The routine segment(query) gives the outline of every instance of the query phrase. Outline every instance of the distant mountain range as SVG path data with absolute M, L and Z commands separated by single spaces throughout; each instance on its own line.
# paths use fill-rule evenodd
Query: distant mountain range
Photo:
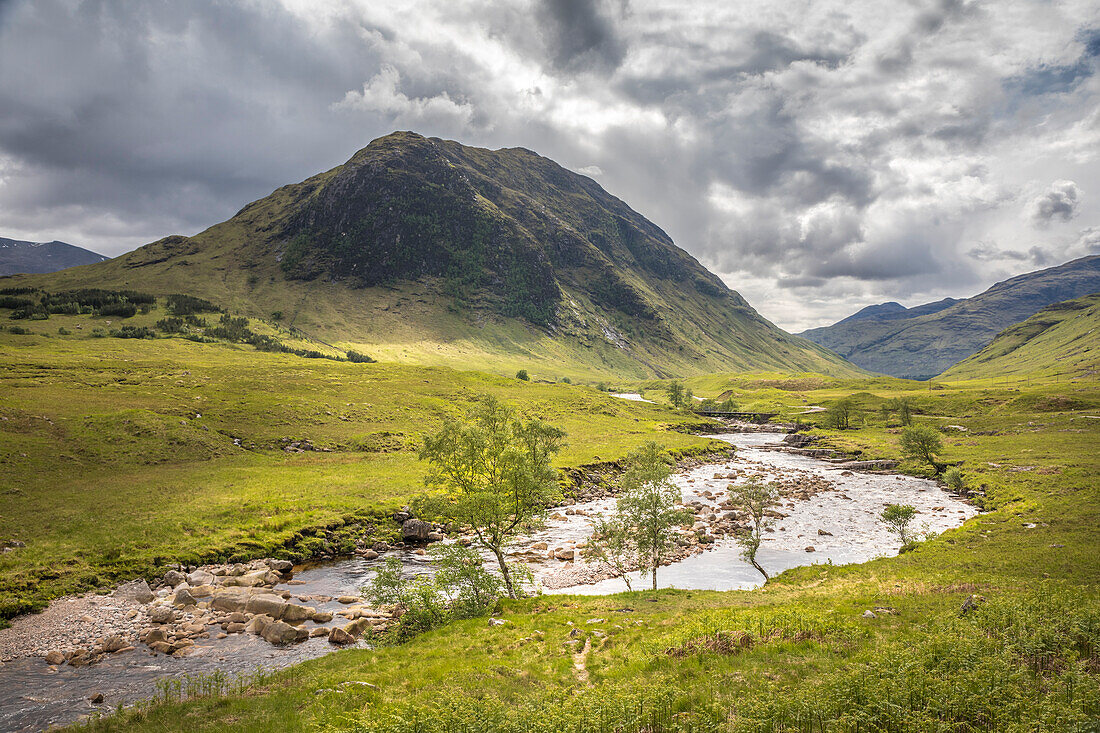
M 998 376 L 1033 374 L 1063 374 L 1081 377 L 1094 377 L 1100 373 L 1100 292 L 1079 298 L 1050 305 L 1029 318 L 1004 330 L 985 348 L 946 371 L 943 376 L 947 378 L 968 379 Z
M 1030 317 L 1046 306 L 1100 291 L 1100 255 L 1081 258 L 1056 267 L 1018 276 L 994 285 L 981 294 L 962 300 L 947 299 L 907 309 L 895 303 L 870 306 L 833 325 L 804 331 L 801 336 L 832 350 L 855 364 L 868 370 L 905 378 L 924 379 L 933 377 L 985 347 L 1003 330 Z
M 0 237 L 0 276 L 28 273 L 32 274 L 49 273 L 75 266 L 102 262 L 109 258 L 79 247 L 59 241 L 39 243 L 9 239 Z
M 676 376 L 721 371 L 763 370 L 855 375 L 862 372 L 820 346 L 775 327 L 652 223 L 594 182 L 524 148 L 489 150 L 401 131 L 376 140 L 340 166 L 245 206 L 236 216 L 193 237 L 171 236 L 90 268 L 22 279 L 47 291 L 78 287 L 130 288 L 157 294 L 183 293 L 203 297 L 237 312 L 281 321 L 335 344 L 385 359 L 512 373 L 521 368 L 546 377 L 606 375 L 620 377 Z

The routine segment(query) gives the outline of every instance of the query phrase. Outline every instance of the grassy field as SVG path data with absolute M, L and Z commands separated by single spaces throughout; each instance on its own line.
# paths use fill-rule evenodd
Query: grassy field
M 880 412 L 882 402 L 901 395 L 913 398 L 917 422 L 945 428 L 943 460 L 959 466 L 986 512 L 900 556 L 849 566 L 818 565 L 788 571 L 759 591 L 730 593 L 667 591 L 602 597 L 544 597 L 502 604 L 503 627 L 486 626 L 484 619 L 458 622 L 397 646 L 339 652 L 259 680 L 242 693 L 159 704 L 91 725 L 94 730 L 627 731 L 1034 731 L 1094 731 L 1100 729 L 1100 538 L 1100 462 L 1095 449 L 1100 432 L 1100 383 L 1035 381 L 990 388 L 987 381 L 930 385 L 883 379 L 857 382 L 804 375 L 725 375 L 690 382 L 701 397 L 731 392 L 741 404 L 772 404 L 789 415 L 854 394 L 858 407 L 852 431 L 812 430 L 825 444 L 871 457 L 900 457 L 896 419 Z M 632 385 L 659 399 L 661 384 Z M 928 468 L 903 461 L 902 471 L 924 475 Z M 976 595 L 978 608 L 962 615 L 961 604 Z
M 692 420 L 657 406 L 626 402 L 586 387 L 532 382 L 449 369 L 388 364 L 358 364 L 259 352 L 248 346 L 163 338 L 152 340 L 91 337 L 104 319 L 55 315 L 47 321 L 20 321 L 30 334 L 0 333 L 0 540 L 21 540 L 27 546 L 0 556 L 0 613 L 4 616 L 38 607 L 52 597 L 154 572 L 162 564 L 264 555 L 276 551 L 319 552 L 337 550 L 340 539 L 315 538 L 316 530 L 372 520 L 379 513 L 396 509 L 420 489 L 424 468 L 416 458 L 422 435 L 437 428 L 445 416 L 462 414 L 481 394 L 489 393 L 567 429 L 568 443 L 557 459 L 563 467 L 616 459 L 652 437 L 676 451 L 702 450 L 710 441 L 666 428 Z M 304 452 L 286 452 L 285 447 L 308 440 Z M 139 325 L 154 314 L 127 320 Z

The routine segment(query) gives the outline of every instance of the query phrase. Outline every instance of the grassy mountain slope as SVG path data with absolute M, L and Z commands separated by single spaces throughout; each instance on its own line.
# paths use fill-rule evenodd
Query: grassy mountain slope
M 646 376 L 757 369 L 856 375 L 860 372 L 825 349 L 775 328 L 655 226 L 593 182 L 525 149 L 484 150 L 409 133 L 395 133 L 373 142 L 342 166 L 279 190 L 241 210 L 236 216 L 193 237 L 171 236 L 110 261 L 49 276 L 12 278 L 3 284 L 58 290 L 81 287 L 133 288 L 158 294 L 181 292 L 207 298 L 235 312 L 277 319 L 328 341 L 384 359 L 511 372 L 520 367 L 551 377 Z
M 1000 331 L 1031 316 L 1045 306 L 1100 291 L 1100 255 L 1077 259 L 1060 266 L 1018 276 L 994 285 L 982 293 L 931 313 L 919 313 L 933 303 L 910 310 L 919 312 L 914 317 L 864 318 L 806 331 L 801 335 L 832 350 L 866 369 L 898 377 L 924 379 L 937 375 L 989 344 Z
M 973 379 L 994 375 L 1031 374 L 1066 374 L 1083 375 L 1096 374 L 1100 367 L 1100 292 L 1088 296 L 1048 306 L 1031 317 L 1001 332 L 988 346 L 945 372 L 943 378 Z
M 48 273 L 76 266 L 105 261 L 106 257 L 82 248 L 59 241 L 55 241 L 39 243 L 9 239 L 0 237 L 0 277 L 20 273 Z

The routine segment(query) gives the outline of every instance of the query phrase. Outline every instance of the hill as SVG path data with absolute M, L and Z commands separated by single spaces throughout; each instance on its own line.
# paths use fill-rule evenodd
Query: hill
M 243 208 L 236 216 L 193 237 L 171 236 L 94 267 L 47 276 L 13 278 L 5 284 L 55 291 L 89 287 L 139 290 L 157 294 L 186 293 L 210 300 L 237 313 L 266 318 L 385 360 L 448 365 L 510 373 L 521 367 L 543 377 L 661 376 L 756 369 L 855 375 L 860 371 L 818 346 L 777 329 L 653 224 L 591 180 L 523 148 L 490 151 L 401 131 L 374 141 L 343 165 L 278 191 Z
M 1100 369 L 1100 292 L 1091 295 L 1048 306 L 1031 317 L 1001 332 L 988 346 L 945 372 L 942 377 L 967 379 L 996 375 L 1029 374 L 1054 374 L 1095 375 Z
M 979 295 L 953 302 L 949 299 L 902 310 L 873 305 L 871 314 L 859 317 L 866 309 L 831 326 L 807 330 L 800 335 L 837 353 L 864 369 L 903 378 L 924 379 L 937 375 L 986 346 L 1002 330 L 1027 318 L 1046 306 L 1100 291 L 1100 255 L 1077 259 L 1059 266 L 1017 276 L 994 285 Z
M 9 239 L 0 237 L 0 277 L 20 273 L 49 273 L 76 266 L 101 262 L 109 259 L 101 255 L 73 245 L 58 241 L 39 243 Z

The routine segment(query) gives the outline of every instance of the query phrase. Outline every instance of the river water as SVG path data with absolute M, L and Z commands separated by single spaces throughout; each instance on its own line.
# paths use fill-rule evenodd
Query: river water
M 816 563 L 849 564 L 898 553 L 899 543 L 876 519 L 886 503 L 910 504 L 918 510 L 917 529 L 936 533 L 958 526 L 977 510 L 947 494 L 935 482 L 903 476 L 852 472 L 823 460 L 771 450 L 782 436 L 772 433 L 741 433 L 715 436 L 737 446 L 736 457 L 676 474 L 685 502 L 698 501 L 720 513 L 730 475 L 762 474 L 765 479 L 819 477 L 833 486 L 804 501 L 785 501 L 762 545 L 757 558 L 772 575 L 785 569 Z M 180 658 L 153 655 L 146 647 L 115 654 L 90 667 L 51 669 L 41 658 L 23 658 L 0 664 L 0 731 L 36 731 L 154 696 L 158 680 L 222 672 L 233 676 L 286 667 L 336 650 L 321 636 L 295 645 L 275 647 L 250 634 L 234 634 L 225 639 L 198 640 L 190 654 Z M 562 584 L 561 577 L 570 578 L 574 564 L 547 557 L 554 549 L 568 550 L 588 538 L 593 517 L 613 509 L 614 499 L 602 499 L 553 510 L 545 528 L 513 546 L 513 559 L 524 560 L 547 587 L 547 593 L 604 594 L 626 590 L 623 580 L 609 579 L 582 585 Z M 658 570 L 660 587 L 721 590 L 748 589 L 761 585 L 761 575 L 740 557 L 740 549 L 732 538 L 719 537 L 710 549 Z M 297 568 L 291 584 L 277 586 L 296 595 L 354 595 L 371 579 L 381 560 L 348 559 Z M 408 550 L 386 553 L 401 558 L 408 575 L 430 572 L 427 557 Z M 648 578 L 633 578 L 634 589 L 649 587 Z M 310 604 L 331 610 L 340 606 L 332 601 Z M 104 704 L 91 705 L 89 697 L 104 694 Z

